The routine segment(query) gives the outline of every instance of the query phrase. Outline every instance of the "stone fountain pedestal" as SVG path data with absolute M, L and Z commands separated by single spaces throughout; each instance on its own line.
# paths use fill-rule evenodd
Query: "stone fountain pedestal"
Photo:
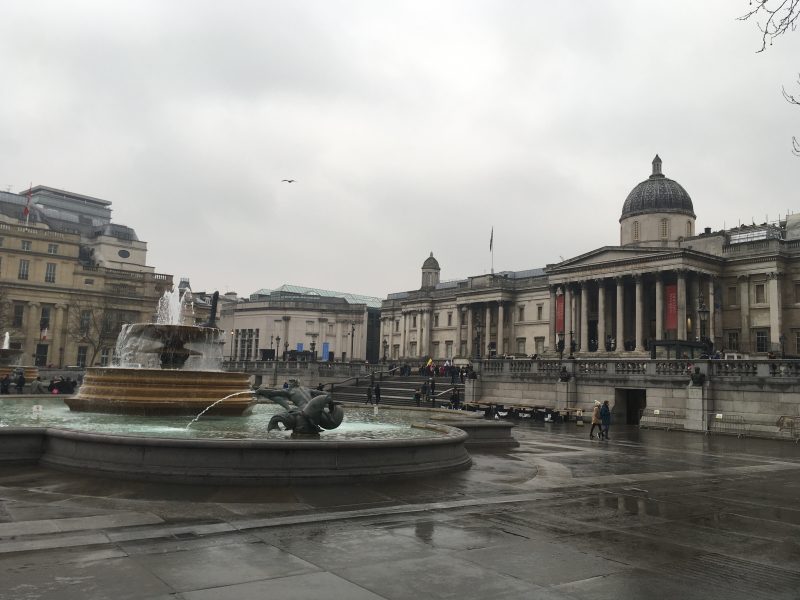
M 250 390 L 249 376 L 245 373 L 216 371 L 195 371 L 160 369 L 106 368 L 97 367 L 87 369 L 83 383 L 75 395 L 64 400 L 71 410 L 76 411 L 139 415 L 196 415 L 214 402 L 231 394 Z M 208 415 L 247 415 L 255 404 L 251 393 L 230 397 L 209 410 Z

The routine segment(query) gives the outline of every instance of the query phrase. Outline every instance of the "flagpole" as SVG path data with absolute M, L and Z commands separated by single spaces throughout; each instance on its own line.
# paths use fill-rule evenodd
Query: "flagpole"
M 31 199 L 32 185 L 32 181 L 28 191 L 27 198 L 27 202 L 26 206 L 23 211 L 25 215 L 25 226 L 27 227 L 29 223 L 29 219 Z
M 494 274 L 493 252 L 493 225 L 492 227 L 490 237 L 490 244 L 491 266 L 491 274 Z

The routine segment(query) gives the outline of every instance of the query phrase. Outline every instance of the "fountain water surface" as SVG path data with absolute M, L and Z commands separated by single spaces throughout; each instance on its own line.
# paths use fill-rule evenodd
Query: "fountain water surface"
M 221 398 L 228 396 L 225 402 L 219 402 L 207 411 L 208 415 L 239 415 L 249 413 L 254 403 L 252 394 L 242 392 L 249 389 L 249 378 L 246 373 L 228 372 L 221 369 L 224 339 L 223 332 L 214 325 L 218 293 L 214 294 L 209 322 L 201 326 L 184 324 L 186 320 L 193 319 L 192 297 L 189 289 L 182 294 L 174 288 L 160 298 L 156 323 L 125 324 L 118 336 L 114 363 L 111 367 L 94 367 L 87 369 L 84 381 L 76 395 L 64 400 L 72 411 L 82 411 L 150 415 L 196 415 Z

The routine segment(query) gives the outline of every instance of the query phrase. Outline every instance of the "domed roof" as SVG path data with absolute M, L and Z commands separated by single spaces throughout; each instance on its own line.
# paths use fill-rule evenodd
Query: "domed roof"
M 422 269 L 426 269 L 441 270 L 438 261 L 434 257 L 432 251 L 429 257 L 425 260 L 422 266 Z
M 695 218 L 692 201 L 689 195 L 679 183 L 664 176 L 661 171 L 662 162 L 657 154 L 653 161 L 653 171 L 650 177 L 636 186 L 630 193 L 625 201 L 620 220 L 637 215 L 651 213 L 678 213 L 687 215 Z

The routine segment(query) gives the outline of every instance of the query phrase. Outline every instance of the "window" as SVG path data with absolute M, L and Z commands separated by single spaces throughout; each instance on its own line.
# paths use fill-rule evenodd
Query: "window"
M 538 306 L 537 304 L 537 320 L 541 321 L 543 318 L 543 305 L 539 304 Z
M 84 280 L 85 285 L 93 285 L 94 283 L 94 279 L 92 279 L 88 278 Z
M 88 346 L 79 346 L 77 350 L 77 366 L 82 367 L 87 367 L 86 360 L 87 362 Z
M 31 251 L 32 249 L 32 242 L 29 240 L 22 240 L 21 243 L 21 249 L 24 251 Z
M 686 236 L 689 237 L 693 235 L 692 228 L 692 222 L 691 220 L 687 220 L 686 227 Z
M 18 279 L 23 280 L 28 280 L 29 274 L 30 261 L 25 259 L 21 259 L 19 263 Z
M 395 326 L 394 331 L 397 332 L 399 331 L 400 320 L 395 320 Z
M 2 237 L 0 237 L 0 247 L 3 247 L 4 243 L 4 238 Z
M 795 354 L 800 354 L 800 331 L 795 331 Z
M 439 325 L 439 313 L 434 313 L 434 322 L 433 326 L 436 327 L 440 326 Z
M 517 338 L 516 341 L 516 353 L 519 354 L 526 354 L 526 338 Z
M 447 315 L 447 326 L 452 326 L 452 312 L 448 312 Z
M 544 348 L 545 338 L 543 337 L 536 337 L 534 341 L 535 341 L 535 352 L 540 355 L 544 353 Z
M 726 349 L 733 351 L 739 351 L 739 335 L 738 331 L 729 331 L 727 334 L 727 340 Z
M 54 255 L 58 254 L 58 250 L 59 248 L 58 244 L 48 244 L 48 251 L 47 249 L 48 254 Z
M 800 282 L 795 282 L 794 285 L 794 302 L 796 303 L 800 303 Z
M 453 357 L 453 342 L 451 341 L 446 341 L 445 344 L 445 358 L 450 359 L 454 358 Z
M 640 239 L 640 225 L 638 221 L 634 221 L 633 224 L 632 228 L 633 232 L 633 240 L 635 241 L 639 241 Z
M 756 284 L 754 288 L 755 298 L 755 304 L 762 304 L 766 302 L 765 293 L 765 284 Z
M 14 304 L 13 308 L 12 327 L 23 327 L 23 321 L 25 306 L 22 304 L 16 303 L 18 304 Z
M 756 330 L 756 352 L 766 352 L 769 350 L 768 345 L 768 330 Z
M 45 278 L 45 282 L 51 283 L 55 283 L 56 279 L 56 263 L 47 263 L 46 266 Z
M 438 342 L 433 342 L 432 345 L 432 357 L 436 359 L 440 358 L 440 343 Z
M 659 228 L 661 240 L 668 240 L 668 219 L 664 218 L 660 222 L 660 228 Z
M 80 312 L 79 325 L 79 331 L 82 336 L 86 336 L 89 334 L 90 330 L 92 314 L 92 310 L 83 310 Z
M 418 316 L 414 315 L 412 317 L 412 328 L 416 328 L 417 324 L 417 317 Z
M 738 305 L 738 301 L 737 286 L 729 286 L 727 289 L 728 300 L 727 302 L 728 306 L 733 307 Z
M 51 316 L 51 306 L 41 306 L 40 330 L 44 330 L 49 328 L 50 324 Z
M 100 366 L 109 366 L 110 353 L 109 348 L 105 347 L 101 349 L 100 356 Z
M 518 321 L 521 322 L 525 320 L 525 306 L 521 304 L 518 308 Z

